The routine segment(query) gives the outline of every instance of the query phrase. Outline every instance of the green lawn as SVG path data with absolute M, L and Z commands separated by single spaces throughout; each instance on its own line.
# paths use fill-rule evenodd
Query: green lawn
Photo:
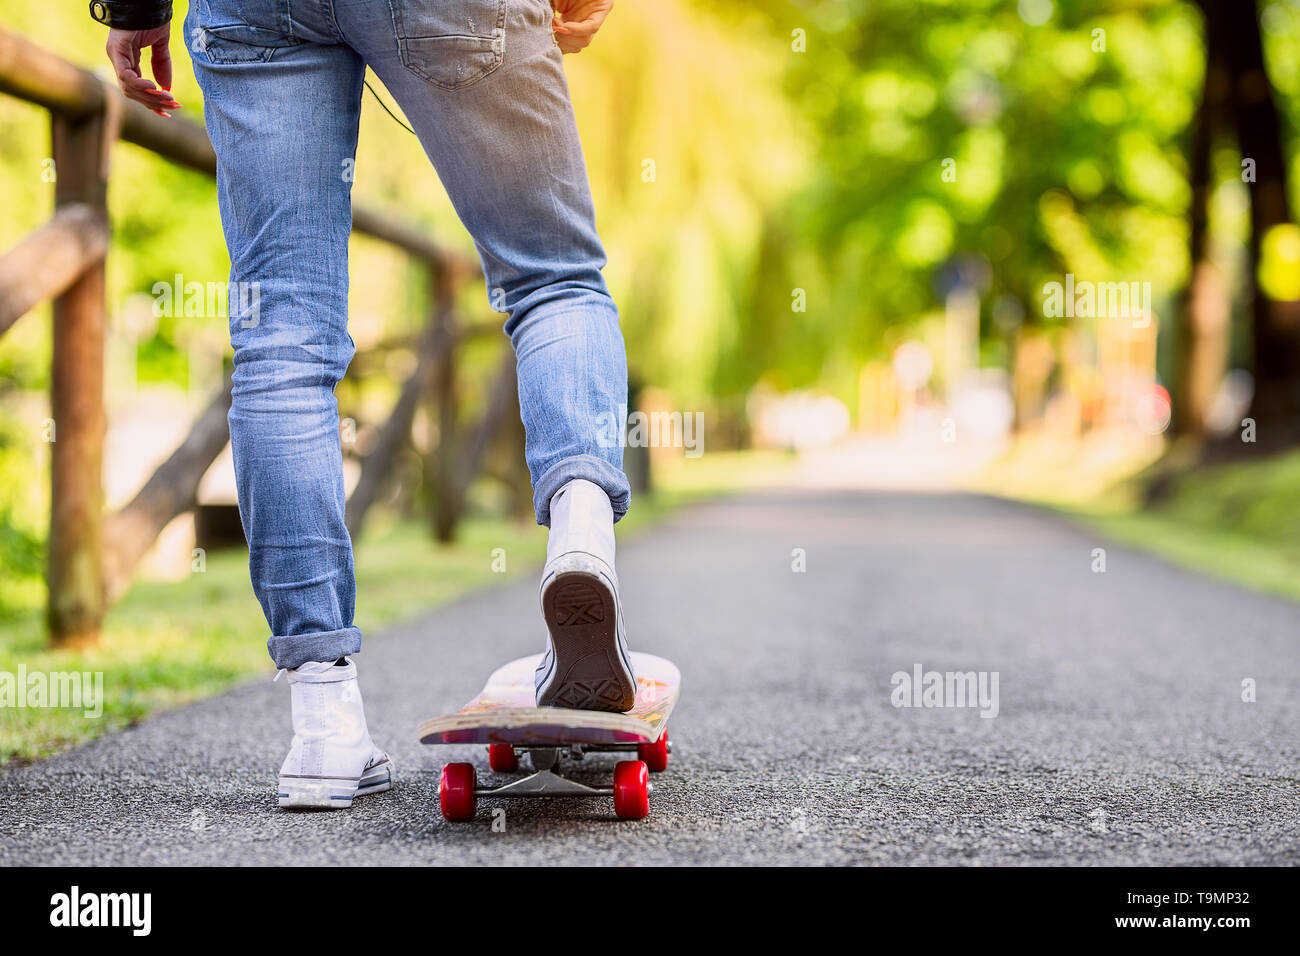
M 0 708 L 0 759 L 43 756 L 140 719 L 149 713 L 215 693 L 252 674 L 273 672 L 266 651 L 267 628 L 249 584 L 246 550 L 209 553 L 205 570 L 180 581 L 139 581 L 108 615 L 100 645 L 86 652 L 47 650 L 40 612 L 26 614 L 8 623 L 0 640 L 0 671 L 15 672 L 21 662 L 29 672 L 102 671 L 105 702 L 103 717 L 88 720 L 80 710 Z M 357 623 L 365 633 L 381 633 L 383 625 L 525 570 L 544 554 L 545 535 L 531 524 L 483 518 L 466 520 L 457 544 L 440 549 L 418 523 L 378 516 L 357 546 L 358 594 Z M 490 568 L 493 548 L 505 548 L 508 575 L 495 574 Z
M 269 680 L 273 672 L 265 647 L 268 631 L 248 582 L 247 555 L 243 550 L 208 554 L 205 570 L 178 581 L 139 581 L 109 613 L 100 645 L 84 652 L 47 648 L 41 607 L 28 596 L 28 608 L 0 621 L 0 672 L 17 673 L 20 664 L 29 672 L 102 672 L 105 702 L 102 717 L 88 718 L 78 709 L 0 707 L 0 763 L 43 757 L 138 720 L 154 712 L 208 696 L 260 672 Z M 469 592 L 538 571 L 545 554 L 546 532 L 531 522 L 479 516 L 467 518 L 454 545 L 439 548 L 419 522 L 376 513 L 356 547 L 358 590 L 356 622 L 370 639 L 382 640 L 384 625 L 441 605 Z M 682 504 L 734 489 L 768 482 L 788 459 L 771 453 L 711 453 L 695 460 L 668 462 L 656 473 L 657 493 L 639 497 L 618 530 L 623 541 Z M 493 552 L 504 548 L 506 572 L 493 571 Z
M 1129 493 L 1109 494 L 1103 501 L 1089 505 L 1056 506 L 1057 510 L 1117 541 L 1152 551 L 1175 563 L 1257 590 L 1300 601 L 1300 451 L 1259 461 L 1201 467 L 1180 481 L 1169 499 L 1153 507 L 1139 508 Z

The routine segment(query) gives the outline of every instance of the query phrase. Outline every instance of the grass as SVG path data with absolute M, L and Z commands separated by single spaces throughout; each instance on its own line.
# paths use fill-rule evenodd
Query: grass
M 79 709 L 0 707 L 0 759 L 30 759 L 54 753 L 162 710 L 222 691 L 242 679 L 272 668 L 264 645 L 269 633 L 248 581 L 246 550 L 209 553 L 204 570 L 177 581 L 139 581 L 108 614 L 99 644 L 85 651 L 49 649 L 40 612 L 22 615 L 0 634 L 0 671 L 15 673 L 20 663 L 29 672 L 87 672 L 103 674 L 104 704 L 102 717 L 87 719 Z M 477 517 L 465 521 L 457 544 L 440 549 L 419 524 L 380 515 L 357 545 L 358 599 L 356 622 L 367 635 L 382 629 L 383 625 L 448 601 L 502 577 L 491 570 L 491 549 L 505 548 L 508 570 L 517 573 L 544 552 L 545 540 L 534 527 L 518 522 Z
M 1254 589 L 1300 602 L 1300 450 L 1259 461 L 1203 466 L 1178 481 L 1168 499 L 1153 507 L 1138 507 L 1130 490 L 1122 487 L 1106 504 L 1066 508 L 1064 513 L 1118 542 L 1157 553 L 1173 563 Z M 1114 502 L 1126 500 L 1130 503 L 1118 508 Z
M 1039 504 L 1122 544 L 1152 552 L 1177 565 L 1263 592 L 1300 601 L 1300 451 L 1254 461 L 1199 466 L 1183 475 L 1158 505 L 1143 505 L 1141 491 L 1151 466 L 1163 450 L 1163 442 L 1145 443 L 1100 436 L 1096 441 L 1053 444 L 1019 441 L 1007 456 L 993 465 L 977 484 L 977 488 Z
M 103 675 L 102 715 L 88 719 L 80 709 L 0 706 L 0 764 L 41 758 L 140 720 L 151 714 L 221 692 L 240 681 L 261 673 L 270 678 L 272 667 L 264 646 L 269 632 L 248 582 L 247 553 L 242 550 L 209 553 L 204 570 L 175 581 L 139 580 L 107 616 L 101 641 L 85 651 L 48 648 L 40 606 L 29 599 L 27 609 L 0 621 L 0 674 L 35 673 L 86 672 Z M 545 556 L 546 531 L 527 521 L 477 515 L 466 518 L 453 545 L 437 546 L 420 522 L 377 512 L 356 546 L 357 598 L 356 622 L 370 640 L 382 640 L 384 626 L 538 569 Z M 656 493 L 639 497 L 618 530 L 621 541 L 654 524 L 681 505 L 733 489 L 768 484 L 789 459 L 777 453 L 713 453 L 694 460 L 656 461 Z M 504 548 L 505 572 L 493 570 L 493 552 Z

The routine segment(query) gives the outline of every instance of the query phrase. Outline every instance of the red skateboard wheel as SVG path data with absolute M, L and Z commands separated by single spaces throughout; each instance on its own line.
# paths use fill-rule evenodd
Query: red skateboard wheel
M 645 763 L 650 772 L 660 772 L 665 770 L 669 762 L 668 733 L 666 728 L 655 742 L 639 743 L 637 747 L 638 758 Z
M 439 786 L 439 795 L 441 811 L 444 818 L 451 821 L 463 821 L 472 819 L 476 809 L 476 773 L 473 765 L 469 763 L 448 763 L 442 769 Z
M 512 745 L 506 744 L 491 744 L 488 749 L 489 753 L 489 763 L 492 770 L 498 772 L 511 772 L 519 769 L 519 760 Z
M 615 768 L 613 792 L 616 815 L 622 819 L 642 819 L 649 814 L 649 790 L 648 769 L 644 761 L 619 761 Z

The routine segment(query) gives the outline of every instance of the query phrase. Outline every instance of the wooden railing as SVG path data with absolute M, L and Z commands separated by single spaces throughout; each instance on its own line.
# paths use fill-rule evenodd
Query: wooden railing
M 200 479 L 228 442 L 229 380 L 196 421 L 189 435 L 124 508 L 105 516 L 102 477 L 106 420 L 104 399 L 105 263 L 111 236 L 106 203 L 110 151 L 117 139 L 137 144 L 180 166 L 215 176 L 216 158 L 203 128 L 180 118 L 165 119 L 124 98 L 98 76 L 42 48 L 12 30 L 0 26 L 0 91 L 49 110 L 56 181 L 53 218 L 0 258 L 0 336 L 33 307 L 53 299 L 51 402 L 51 506 L 48 545 L 48 626 L 55 643 L 84 643 L 97 638 L 106 607 L 126 590 L 141 559 L 170 520 L 194 507 Z M 506 348 L 479 420 L 460 434 L 456 377 L 458 345 L 468 336 L 499 331 L 499 323 L 487 321 L 466 327 L 455 310 L 456 293 L 479 275 L 477 263 L 432 241 L 424 232 L 371 208 L 354 206 L 353 230 L 398 247 L 428 271 L 432 307 L 423 331 L 412 344 L 418 361 L 361 465 L 361 476 L 347 503 L 346 521 L 354 537 L 410 438 L 412 423 L 422 400 L 437 402 L 439 444 L 428 468 L 434 484 L 432 525 L 439 540 L 450 540 L 463 509 L 466 487 L 480 470 L 493 433 L 518 421 L 513 354 Z

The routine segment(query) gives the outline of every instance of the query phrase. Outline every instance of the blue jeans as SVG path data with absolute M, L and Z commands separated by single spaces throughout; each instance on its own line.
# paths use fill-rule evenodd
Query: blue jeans
M 355 584 L 351 540 L 345 526 L 338 411 L 334 391 L 356 350 L 347 329 L 348 240 L 351 228 L 351 185 L 365 66 L 379 76 L 408 118 L 479 252 L 493 309 L 509 314 L 505 326 L 517 357 L 519 394 L 537 522 L 549 524 L 549 500 L 566 482 L 581 477 L 602 486 L 620 518 L 630 501 L 619 441 L 609 441 L 609 418 L 626 400 L 626 360 L 617 311 L 600 272 L 606 258 L 597 233 L 585 166 L 547 0 L 193 0 L 184 26 L 218 163 L 218 201 L 231 260 L 231 286 L 256 292 L 231 298 L 230 326 L 235 362 L 230 428 L 241 515 L 249 545 L 251 581 L 271 629 L 269 652 L 279 668 L 357 653 L 362 635 L 354 623 Z

